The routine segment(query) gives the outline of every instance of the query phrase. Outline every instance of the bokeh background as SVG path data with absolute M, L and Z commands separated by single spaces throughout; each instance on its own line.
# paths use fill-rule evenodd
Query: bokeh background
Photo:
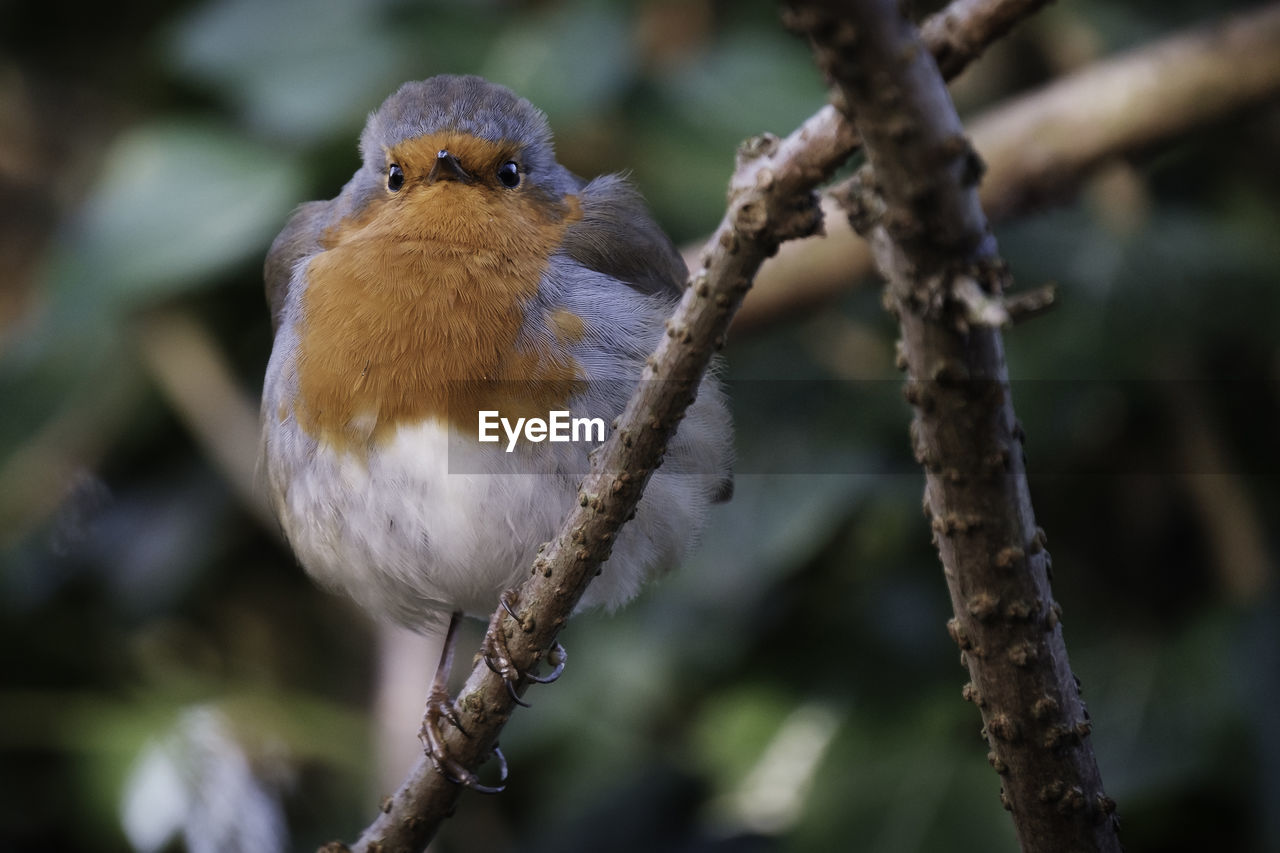
M 218 0 L 97 4 L 49 0 L 0 4 L 0 796 L 0 850 L 301 850 L 359 833 L 397 770 L 415 751 L 416 686 L 387 712 L 388 686 L 420 684 L 423 654 L 307 580 L 279 539 L 253 484 L 256 397 L 271 344 L 259 264 L 293 204 L 333 195 L 357 165 L 355 141 L 366 114 L 403 80 L 472 71 L 514 87 L 549 113 L 563 163 L 584 176 L 627 168 L 677 242 L 694 243 L 719 221 L 736 143 L 759 131 L 787 132 L 824 102 L 824 88 L 803 44 L 780 29 L 773 4 L 758 0 L 474 2 Z M 735 501 L 716 510 L 696 557 L 621 613 L 578 616 L 564 634 L 571 665 L 557 686 L 535 688 L 502 738 L 514 778 L 502 797 L 467 796 L 436 842 L 437 851 L 1010 851 L 1017 849 L 950 639 L 946 591 L 923 517 L 893 356 L 894 328 L 870 279 L 820 306 L 735 333 L 725 353 L 742 456 Z M 1095 722 L 1093 742 L 1130 851 L 1280 851 L 1280 603 L 1276 588 L 1280 381 L 1280 105 L 1270 103 L 1098 171 L 1072 198 L 998 228 L 997 236 L 1020 284 L 1059 283 L 1059 307 L 1007 336 L 1016 407 L 1026 427 L 1035 507 L 1049 537 L 1069 648 Z M 954 89 L 965 115 L 1106 56 L 1245 5 L 1206 0 L 1078 1 L 1054 5 L 990 52 Z

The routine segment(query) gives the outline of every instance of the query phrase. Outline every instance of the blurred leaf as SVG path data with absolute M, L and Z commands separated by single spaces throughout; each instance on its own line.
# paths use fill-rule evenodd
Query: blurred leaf
M 252 850 L 268 853 L 284 849 L 288 834 L 279 793 L 259 779 L 224 715 L 211 705 L 186 709 L 169 732 L 149 740 L 128 776 L 121 804 L 121 821 L 134 848 L 142 853 L 153 853 L 167 848 L 181 834 L 190 853 L 214 853 L 225 850 Z
M 214 275 L 262 251 L 301 196 L 299 171 L 286 158 L 217 126 L 166 123 L 142 126 L 123 135 L 110 151 L 100 180 L 64 240 L 48 286 L 66 302 L 84 302 L 91 305 L 136 306 L 143 301 L 167 297 L 202 286 Z
M 784 136 L 826 102 L 821 76 L 809 61 L 805 43 L 777 28 L 767 31 L 744 29 L 725 34 L 707 52 L 697 55 L 692 62 L 669 69 L 659 80 L 660 87 L 671 105 L 684 119 L 704 134 L 726 135 L 732 142 L 765 131 Z
M 691 729 L 691 742 L 695 756 L 719 791 L 726 792 L 741 782 L 775 734 L 792 707 L 792 698 L 778 686 L 755 683 L 736 685 L 717 694 L 701 709 Z
M 215 85 L 244 113 L 249 124 L 260 132 L 300 142 L 315 142 L 357 123 L 394 89 L 412 58 L 408 42 L 383 23 L 392 23 L 387 0 L 360 3 L 302 0 L 217 0 L 197 10 L 175 30 L 169 49 L 172 64 L 185 74 Z
M 928 851 L 1017 851 L 1012 822 L 998 804 L 999 780 L 981 758 L 980 721 L 974 709 L 956 700 L 957 690 L 933 691 L 920 701 L 884 718 L 854 709 L 842 725 L 820 772 L 801 818 L 784 849 L 795 851 L 823 851 L 845 849 L 850 838 L 860 839 L 857 849 L 877 853 L 924 853 Z
M 703 238 L 715 228 L 724 212 L 724 201 L 733 167 L 733 142 L 727 145 L 701 140 L 692 126 L 674 117 L 669 120 L 647 122 L 633 129 L 631 142 L 633 147 L 628 164 L 657 217 L 677 241 Z
M 302 182 L 299 171 L 287 158 L 214 125 L 160 123 L 140 126 L 119 137 L 108 152 L 101 175 L 84 204 L 54 243 L 42 277 L 44 305 L 7 345 L 0 366 L 0 387 L 14 403 L 15 428 L 0 429 L 0 444 L 8 444 L 50 416 L 73 390 L 102 382 L 102 371 L 120 371 L 130 312 L 150 303 L 207 287 L 215 276 L 261 255 L 300 198 Z
M 634 52 L 623 11 L 619 4 L 579 0 L 555 5 L 546 13 L 505 29 L 492 46 L 480 72 L 483 76 L 512 88 L 545 111 L 553 124 L 568 123 L 587 116 L 599 116 L 634 74 Z

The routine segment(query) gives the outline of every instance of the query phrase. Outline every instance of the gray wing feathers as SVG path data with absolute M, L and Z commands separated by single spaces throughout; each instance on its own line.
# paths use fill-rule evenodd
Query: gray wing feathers
M 563 248 L 565 253 L 583 267 L 625 282 L 641 294 L 660 298 L 669 307 L 681 294 L 688 272 L 683 258 L 667 236 L 653 220 L 638 192 L 622 177 L 610 174 L 591 181 L 579 192 L 583 218 L 566 229 Z M 717 381 L 709 376 L 703 383 L 697 401 L 688 414 L 689 420 L 702 422 L 694 434 L 703 436 L 706 441 L 697 447 L 676 441 L 686 451 L 717 459 L 723 475 L 713 487 L 711 498 L 715 503 L 729 500 L 733 492 L 730 445 L 717 446 L 714 436 L 729 436 L 727 408 Z M 592 306 L 596 312 L 620 311 L 620 303 Z M 618 317 L 611 317 L 609 323 L 621 323 Z
M 299 260 L 318 251 L 320 237 L 328 222 L 332 201 L 313 201 L 302 204 L 296 209 L 284 228 L 271 244 L 264 265 L 264 277 L 267 300 L 271 312 L 273 333 L 278 331 L 294 270 Z
M 670 297 L 680 295 L 687 275 L 687 268 L 680 254 L 667 236 L 653 220 L 640 194 L 620 175 L 607 175 L 595 179 L 584 187 L 579 196 L 583 217 L 566 230 L 563 248 L 565 253 L 584 266 L 622 281 L 643 293 Z

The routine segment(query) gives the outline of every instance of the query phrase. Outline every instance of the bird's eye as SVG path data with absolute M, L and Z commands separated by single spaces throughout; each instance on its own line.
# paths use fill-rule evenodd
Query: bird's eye
M 508 188 L 514 188 L 519 185 L 521 178 L 519 167 L 514 161 L 507 161 L 500 166 L 497 171 L 497 175 L 502 184 Z
M 393 163 L 388 168 L 387 186 L 390 191 L 395 192 L 399 191 L 403 185 L 405 177 L 402 169 L 400 165 Z

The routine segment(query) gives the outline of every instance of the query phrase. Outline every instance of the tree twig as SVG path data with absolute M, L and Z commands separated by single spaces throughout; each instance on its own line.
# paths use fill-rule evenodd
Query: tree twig
M 1105 795 L 1089 738 L 1090 722 L 1069 664 L 1057 604 L 1052 598 L 1044 533 L 1035 525 L 1022 450 L 1022 433 L 1013 411 L 999 325 L 974 321 L 971 288 L 979 286 L 989 300 L 1000 301 L 1007 276 L 977 195 L 981 165 L 965 137 L 941 76 L 924 51 L 915 28 L 901 16 L 896 0 L 790 0 L 792 23 L 810 37 L 820 66 L 836 83 L 862 137 L 875 180 L 864 181 L 861 208 L 850 211 L 852 224 L 867 234 L 901 328 L 907 397 L 916 410 L 911 432 L 916 454 L 926 473 L 925 512 L 930 516 L 955 615 L 948 625 L 972 678 L 963 693 L 981 709 L 991 762 L 1002 779 L 1001 801 L 1011 810 L 1024 853 L 1120 850 L 1113 802 Z
M 955 0 L 950 5 L 924 22 L 920 29 L 920 39 L 932 54 L 944 79 L 951 80 L 981 55 L 988 46 L 1009 32 L 1015 25 L 1047 4 L 1048 0 Z
M 649 360 L 639 385 L 579 488 L 579 498 L 554 540 L 545 547 L 519 591 L 515 618 L 499 606 L 490 622 L 505 634 L 511 663 L 520 671 L 531 671 L 547 653 L 589 582 L 608 557 L 617 532 L 634 511 L 652 471 L 661 463 L 664 448 L 694 396 L 713 353 L 722 346 L 730 323 L 762 262 L 784 241 L 810 235 L 821 227 L 822 217 L 814 189 L 832 175 L 858 144 L 851 125 L 831 106 L 822 108 L 784 140 L 766 134 L 748 141 L 739 150 L 737 167 L 730 183 L 728 208 L 667 327 L 667 334 Z M 353 848 L 358 853 L 415 853 L 423 848 L 453 808 L 461 790 L 422 758 Z M 455 703 L 462 731 L 448 726 L 443 733 L 450 756 L 468 768 L 477 768 L 491 752 L 515 705 L 501 678 L 478 661 Z M 985 11 L 1003 3 L 973 4 Z
M 973 145 L 988 166 L 979 193 L 990 221 L 997 222 L 1022 214 L 1030 208 L 1067 197 L 1099 167 L 1120 157 L 1149 150 L 1280 94 L 1280 5 L 1272 4 L 1181 32 L 1100 62 L 981 114 L 968 124 Z M 763 268 L 734 325 L 735 333 L 767 326 L 824 303 L 869 276 L 873 269 L 869 247 L 850 229 L 829 220 L 827 236 L 786 244 Z M 951 16 L 958 2 L 924 24 L 925 31 Z M 831 213 L 837 205 L 823 202 Z

